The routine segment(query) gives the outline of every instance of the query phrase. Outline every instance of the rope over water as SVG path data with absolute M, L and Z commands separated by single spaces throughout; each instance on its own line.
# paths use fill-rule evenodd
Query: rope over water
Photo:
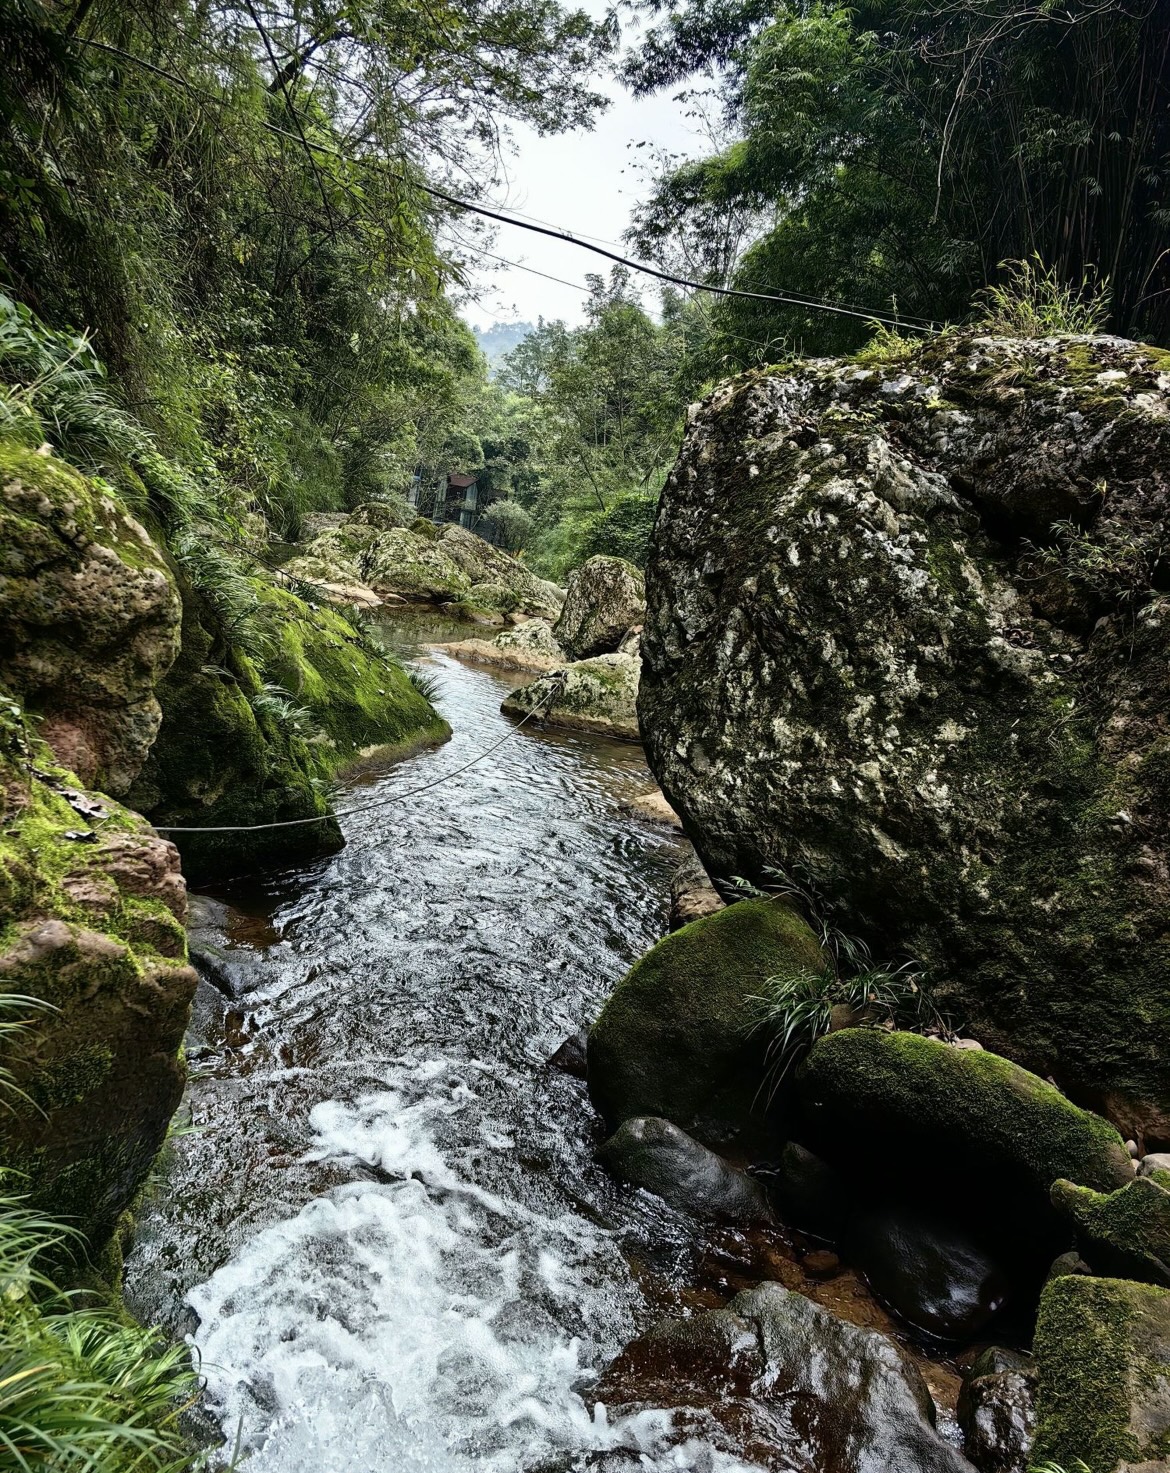
M 155 824 L 151 826 L 159 833 L 211 833 L 248 832 L 295 827 L 344 818 L 390 805 L 438 787 L 465 772 L 509 742 L 527 723 L 539 715 L 562 694 L 567 680 L 567 671 L 560 670 L 543 677 L 552 683 L 548 694 L 498 741 L 475 755 L 464 764 L 421 785 L 340 811 L 333 811 L 309 817 L 249 825 L 224 825 L 202 826 Z

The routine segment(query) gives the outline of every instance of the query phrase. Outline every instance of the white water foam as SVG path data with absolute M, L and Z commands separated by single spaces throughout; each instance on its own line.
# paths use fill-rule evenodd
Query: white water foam
M 238 1438 L 251 1473 L 513 1473 L 559 1456 L 624 1447 L 646 1469 L 736 1473 L 745 1465 L 695 1440 L 671 1447 L 669 1411 L 649 1411 L 613 1420 L 589 1394 L 596 1367 L 629 1336 L 635 1291 L 615 1245 L 604 1230 L 571 1213 L 555 1216 L 474 1183 L 449 1160 L 443 1141 L 455 1137 L 454 1154 L 511 1150 L 512 1142 L 495 1122 L 476 1121 L 475 1067 L 436 1061 L 396 1072 L 384 1089 L 347 1104 L 330 1100 L 313 1109 L 314 1158 L 359 1165 L 379 1179 L 354 1181 L 308 1203 L 295 1217 L 260 1231 L 224 1266 L 188 1296 L 201 1321 L 193 1340 L 202 1358 L 210 1402 L 230 1446 Z

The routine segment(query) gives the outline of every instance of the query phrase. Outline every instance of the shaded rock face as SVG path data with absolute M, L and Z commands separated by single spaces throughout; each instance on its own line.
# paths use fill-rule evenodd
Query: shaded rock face
M 0 992 L 42 1000 L 51 1010 L 29 1007 L 24 1031 L 5 1038 L 4 1061 L 24 1099 L 6 1092 L 0 1118 L 0 1155 L 6 1167 L 25 1174 L 32 1199 L 42 1210 L 69 1219 L 100 1249 L 149 1173 L 183 1089 L 184 1071 L 178 1055 L 197 978 L 187 963 L 185 939 L 186 892 L 174 846 L 151 834 L 143 820 L 111 800 L 78 788 L 72 775 L 54 766 L 50 754 L 33 739 L 5 696 L 0 709 Z
M 744 1225 L 771 1221 L 772 1215 L 764 1193 L 758 1183 L 668 1121 L 653 1117 L 636 1117 L 625 1121 L 598 1150 L 598 1158 L 617 1179 L 654 1193 L 669 1204 L 696 1215 Z
M 61 763 L 83 780 L 117 796 L 125 793 L 142 766 L 162 719 L 154 689 L 176 658 L 179 649 L 180 603 L 166 563 L 146 533 L 109 491 L 52 456 L 0 445 L 0 679 L 39 721 L 39 731 Z
M 725 909 L 725 903 L 713 884 L 697 855 L 692 852 L 681 863 L 671 877 L 669 929 L 674 931 L 691 922 Z
M 570 664 L 555 676 L 543 677 L 510 693 L 500 706 L 509 715 L 524 716 L 540 709 L 542 719 L 551 725 L 606 734 L 628 741 L 639 740 L 636 700 L 641 663 L 635 656 L 613 653 Z
M 675 1420 L 679 1438 L 697 1431 L 722 1439 L 725 1447 L 750 1463 L 808 1473 L 971 1473 L 971 1465 L 934 1430 L 934 1405 L 919 1373 L 886 1336 L 845 1323 L 807 1299 L 771 1282 L 737 1295 L 726 1309 L 666 1323 L 628 1346 L 603 1374 L 596 1396 L 610 1406 L 681 1407 Z
M 1075 1229 L 1079 1250 L 1096 1273 L 1139 1279 L 1170 1289 L 1170 1173 L 1159 1171 L 1138 1178 L 1111 1194 L 1102 1194 L 1068 1181 L 1058 1181 L 1051 1190 L 1054 1203 Z
M 1036 1434 L 1032 1457 L 1034 1467 L 1051 1460 L 1071 1469 L 1084 1463 L 1092 1473 L 1148 1473 L 1165 1466 L 1165 1452 L 1170 1443 L 1170 1291 L 1112 1278 L 1066 1276 L 1052 1279 L 1042 1295 L 1034 1344 L 1037 1367 Z
M 1010 1350 L 994 1347 L 982 1353 L 964 1380 L 956 1411 L 956 1417 L 963 1432 L 966 1455 L 982 1473 L 1027 1473 L 1035 1431 L 1036 1370 L 1032 1358 Z
M 821 970 L 825 962 L 814 936 L 802 919 L 781 901 L 747 899 L 686 926 L 663 939 L 633 966 L 611 995 L 589 1035 L 588 1076 L 591 1097 L 611 1130 L 633 1116 L 662 1116 L 711 1147 L 739 1137 L 766 1138 L 767 1103 L 765 1041 L 755 1028 L 755 1000 L 768 976 L 797 968 Z
M 589 559 L 571 574 L 563 607 L 553 631 L 557 639 L 572 661 L 617 651 L 631 627 L 641 624 L 645 609 L 645 583 L 642 573 L 632 564 L 621 558 L 599 555 Z
M 1165 650 L 1170 603 L 1160 584 L 1161 533 L 1170 504 L 1170 356 L 1114 339 L 1004 341 L 946 335 L 893 363 L 815 363 L 750 375 L 722 386 L 693 412 L 679 461 L 665 488 L 648 564 L 640 715 L 651 768 L 713 873 L 753 875 L 775 864 L 815 888 L 838 924 L 869 939 L 878 954 L 914 954 L 979 1040 L 1109 1107 L 1140 1140 L 1170 1140 L 1170 995 L 1162 984 L 1170 961 L 1170 738 L 1163 723 L 1170 696 Z

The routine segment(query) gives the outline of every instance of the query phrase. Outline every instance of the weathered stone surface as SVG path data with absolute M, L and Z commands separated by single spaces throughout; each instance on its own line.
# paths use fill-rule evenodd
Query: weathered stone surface
M 749 899 L 689 925 L 661 940 L 619 983 L 590 1032 L 588 1056 L 589 1090 L 610 1130 L 633 1116 L 652 1115 L 666 1118 L 710 1146 L 762 1131 L 767 1105 L 765 1040 L 754 1030 L 756 998 L 768 976 L 798 967 L 820 970 L 825 962 L 811 930 L 788 906 L 778 901 Z
M 650 765 L 710 869 L 752 876 L 769 863 L 811 883 L 846 930 L 866 936 L 878 955 L 914 954 L 977 1039 L 1124 1115 L 1127 1136 L 1170 1142 L 1170 991 L 1170 733 L 1170 669 L 1164 659 L 1170 600 L 1160 586 L 1162 528 L 1170 508 L 1170 356 L 1116 339 L 995 340 L 948 334 L 889 363 L 820 362 L 751 374 L 720 387 L 693 413 L 679 461 L 664 491 L 650 554 L 640 710 Z
M 680 1321 L 668 1321 L 629 1345 L 605 1371 L 595 1394 L 609 1406 L 682 1407 L 676 1421 L 680 1438 L 698 1432 L 723 1438 L 723 1446 L 752 1465 L 810 1473 L 971 1473 L 971 1465 L 934 1430 L 934 1404 L 918 1371 L 886 1336 L 844 1322 L 802 1296 L 772 1282 L 737 1295 L 727 1308 Z
M 108 486 L 92 482 L 55 457 L 4 444 L 0 449 L 0 679 L 39 721 L 39 732 L 61 762 L 82 780 L 118 795 L 124 794 L 142 766 L 162 718 L 154 690 L 179 653 L 180 603 L 164 558 Z
M 955 1414 L 964 1436 L 964 1452 L 980 1473 L 1027 1473 L 1035 1431 L 1036 1370 L 1032 1358 L 1009 1349 L 993 1347 L 981 1354 L 964 1379 Z
M 641 662 L 632 656 L 613 653 L 570 664 L 555 676 L 546 676 L 514 691 L 502 702 L 501 709 L 507 714 L 524 716 L 540 708 L 541 719 L 552 725 L 595 732 L 631 741 L 639 740 L 636 700 Z
M 72 775 L 53 765 L 51 754 L 31 737 L 14 702 L 0 691 L 0 992 L 42 1000 L 50 1009 L 28 1008 L 23 1032 L 4 1038 L 4 1063 L 22 1096 L 5 1090 L 0 1118 L 0 1157 L 5 1167 L 28 1177 L 20 1186 L 41 1209 L 70 1220 L 100 1249 L 146 1178 L 182 1092 L 184 1073 L 178 1054 L 197 978 L 187 963 L 184 926 L 186 894 L 175 847 L 152 834 L 143 820 L 106 797 L 78 788 Z
M 617 651 L 632 626 L 641 624 L 645 610 L 645 580 L 640 570 L 622 558 L 600 555 L 589 559 L 571 574 L 563 607 L 553 630 L 557 639 L 572 661 Z
M 1148 1285 L 1107 1278 L 1068 1276 L 1050 1280 L 1041 1299 L 1034 1344 L 1038 1372 L 1036 1437 L 1031 1457 L 1034 1467 L 1051 1460 L 1073 1470 L 1081 1459 L 1091 1473 L 1152 1473 L 1164 1467 L 1170 1440 L 1170 1292 Z
M 674 931 L 691 922 L 725 908 L 725 903 L 708 876 L 697 854 L 691 852 L 678 867 L 671 877 L 669 930 Z
M 1053 1202 L 1075 1228 L 1080 1252 L 1097 1274 L 1138 1278 L 1170 1289 L 1170 1174 L 1161 1171 L 1138 1178 L 1113 1193 L 1102 1194 L 1066 1181 L 1055 1182 L 1052 1191 Z
M 653 1117 L 636 1117 L 626 1120 L 598 1150 L 598 1158 L 617 1179 L 652 1192 L 671 1205 L 695 1215 L 746 1225 L 773 1220 L 765 1194 L 757 1182 L 667 1120 Z
M 653 789 L 636 795 L 622 804 L 622 810 L 638 817 L 677 829 L 681 828 L 681 823 L 677 815 L 667 802 L 659 789 Z
M 547 620 L 534 618 L 502 631 L 490 640 L 476 638 L 447 644 L 443 647 L 454 656 L 474 662 L 495 665 L 501 668 L 544 672 L 562 669 L 569 663 L 564 651 L 560 647 Z

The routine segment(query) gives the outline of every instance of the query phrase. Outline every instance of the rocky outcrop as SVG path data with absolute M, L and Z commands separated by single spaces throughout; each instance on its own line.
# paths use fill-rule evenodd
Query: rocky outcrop
M 570 575 L 563 607 L 554 629 L 555 637 L 570 659 L 575 661 L 617 651 L 632 626 L 641 625 L 645 609 L 645 584 L 642 572 L 622 558 L 598 555 L 589 559 Z
M 608 999 L 588 1038 L 588 1078 L 591 1097 L 611 1130 L 633 1116 L 659 1116 L 671 1121 L 709 1146 L 718 1146 L 737 1137 L 758 1138 L 765 1130 L 768 1096 L 764 1039 L 757 1027 L 757 1001 L 767 977 L 794 969 L 822 970 L 825 961 L 811 930 L 788 906 L 779 901 L 747 900 L 691 924 L 663 939 L 632 968 Z
M 148 535 L 105 484 L 92 481 L 52 455 L 0 443 L 0 680 L 38 722 L 39 732 L 61 762 L 81 780 L 117 795 L 125 793 L 144 762 L 162 719 L 155 689 L 176 658 L 179 648 L 180 602 L 168 565 Z
M 547 620 L 532 618 L 502 631 L 491 640 L 471 639 L 443 645 L 448 653 L 471 662 L 493 665 L 503 669 L 548 672 L 564 668 L 569 660 L 557 642 Z
M 182 1093 L 184 1074 L 179 1051 L 197 978 L 187 963 L 185 937 L 186 894 L 175 847 L 152 834 L 144 821 L 106 796 L 84 789 L 31 733 L 15 700 L 0 692 L 0 994 L 46 1005 L 5 1004 L 3 1024 L 21 1023 L 19 1032 L 5 1032 L 3 1063 L 11 1078 L 0 1085 L 0 1163 L 25 1177 L 16 1190 L 29 1192 L 37 1208 L 66 1219 L 85 1233 L 93 1250 L 100 1250 L 145 1180 Z
M 918 1371 L 887 1336 L 846 1323 L 799 1294 L 769 1282 L 737 1295 L 726 1308 L 663 1324 L 629 1345 L 605 1371 L 594 1395 L 612 1408 L 679 1407 L 672 1424 L 679 1440 L 699 1433 L 753 1466 L 858 1473 L 972 1473 L 971 1465 L 935 1431 L 933 1401 Z
M 538 578 L 518 560 L 457 525 L 419 530 L 402 526 L 377 506 L 359 519 L 359 513 L 313 540 L 303 554 L 286 565 L 288 576 L 325 587 L 369 589 L 381 599 L 398 599 L 459 605 L 470 614 L 494 616 L 499 623 L 505 614 L 518 613 L 552 619 L 558 615 L 563 597 L 556 586 Z
M 290 828 L 244 833 L 175 834 L 189 878 L 202 880 L 272 862 L 292 863 L 338 848 L 343 842 L 326 793 L 329 780 L 365 758 L 389 759 L 448 736 L 449 728 L 411 683 L 405 671 L 362 640 L 348 622 L 332 610 L 313 607 L 263 578 L 251 579 L 253 606 L 245 624 L 227 632 L 206 597 L 184 580 L 182 654 L 158 691 L 164 714 L 158 737 L 128 799 L 160 826 L 247 826 L 314 817 L 321 821 Z
M 755 876 L 767 864 L 794 876 L 845 931 L 867 938 L 878 955 L 911 954 L 930 971 L 939 997 L 978 1039 L 1106 1108 L 1139 1143 L 1170 1141 L 1170 995 L 1163 984 L 1170 961 L 1170 744 L 1163 531 L 1170 505 L 1170 357 L 1117 339 L 992 340 L 948 333 L 894 360 L 809 363 L 751 374 L 721 387 L 692 413 L 680 459 L 664 491 L 648 567 L 640 715 L 650 766 L 713 874 Z
M 1034 1345 L 1038 1373 L 1036 1438 L 1032 1454 L 1032 1467 L 1052 1461 L 1070 1469 L 1085 1465 L 1091 1473 L 1153 1473 L 1164 1466 L 1170 1439 L 1170 1291 L 1115 1279 L 1067 1275 L 1052 1279 L 1042 1295 Z
M 541 720 L 551 725 L 593 732 L 630 741 L 639 740 L 636 701 L 641 662 L 629 654 L 611 653 L 569 665 L 555 675 L 545 676 L 512 692 L 502 703 L 501 708 L 507 714 L 523 717 L 539 711 Z

